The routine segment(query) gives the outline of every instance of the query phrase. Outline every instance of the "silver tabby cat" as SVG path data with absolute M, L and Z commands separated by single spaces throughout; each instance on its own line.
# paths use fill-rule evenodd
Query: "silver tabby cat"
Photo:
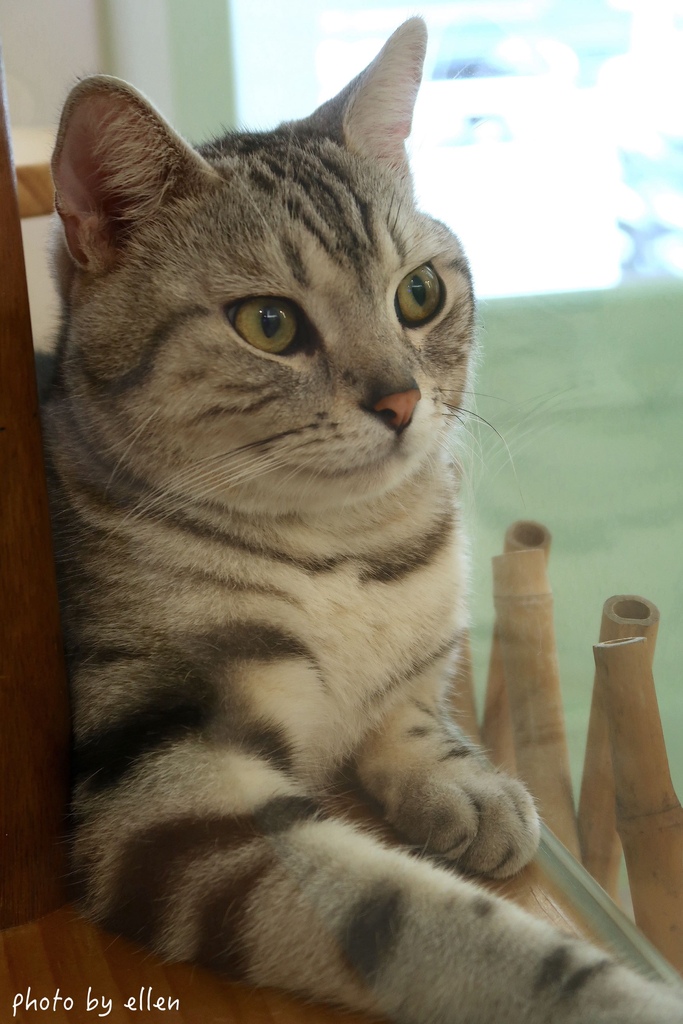
M 641 980 L 589 946 L 563 936 L 457 873 L 507 877 L 534 856 L 539 832 L 534 805 L 520 783 L 492 769 L 449 719 L 443 702 L 465 623 L 463 552 L 451 434 L 469 378 L 474 303 L 466 258 L 449 229 L 416 209 L 405 151 L 425 50 L 425 24 L 413 18 L 397 31 L 367 70 L 308 118 L 262 134 L 232 134 L 193 151 L 129 85 L 103 76 L 82 80 L 66 102 L 53 161 L 61 226 L 55 264 L 65 310 L 57 371 L 44 415 L 74 719 L 73 870 L 83 912 L 97 922 L 151 947 L 168 960 L 194 960 L 257 984 L 287 987 L 311 998 L 382 1014 L 401 1024 L 682 1024 L 683 1006 L 667 988 Z M 327 797 L 340 772 L 352 773 L 407 844 L 395 849 L 330 809 Z

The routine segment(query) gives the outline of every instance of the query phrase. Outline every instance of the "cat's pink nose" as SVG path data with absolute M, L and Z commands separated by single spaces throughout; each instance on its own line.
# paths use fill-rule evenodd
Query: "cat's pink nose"
M 422 396 L 420 390 L 416 388 L 407 391 L 386 396 L 380 399 L 373 407 L 374 411 L 383 415 L 390 427 L 399 432 L 410 424 L 416 405 Z

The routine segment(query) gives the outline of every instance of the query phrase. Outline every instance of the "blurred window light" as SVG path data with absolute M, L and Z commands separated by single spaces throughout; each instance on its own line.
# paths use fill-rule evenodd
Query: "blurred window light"
M 455 0 L 420 4 L 430 32 L 429 50 L 409 148 L 421 208 L 446 222 L 461 238 L 471 260 L 478 293 L 483 296 L 530 294 L 610 287 L 636 278 L 683 274 L 683 13 L 683 0 Z M 367 7 L 359 0 L 302 0 L 295 9 L 276 0 L 261 0 L 258 20 L 248 0 L 233 0 L 239 117 L 249 127 L 266 127 L 281 119 L 302 116 L 334 94 L 372 59 L 388 36 L 416 8 L 375 0 Z M 282 83 L 273 98 L 273 82 Z

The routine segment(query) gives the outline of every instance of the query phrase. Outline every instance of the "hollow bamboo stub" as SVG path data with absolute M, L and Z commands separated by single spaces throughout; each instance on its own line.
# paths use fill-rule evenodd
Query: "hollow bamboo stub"
M 553 603 L 546 571 L 546 556 L 541 548 L 508 552 L 493 559 L 494 599 L 504 672 L 509 699 L 518 774 L 526 782 L 537 801 L 541 815 L 555 834 L 574 855 L 578 857 L 578 845 L 560 687 L 553 618 Z
M 631 636 L 648 636 L 650 643 L 649 651 L 654 652 L 654 643 L 660 620 L 660 614 L 656 605 L 647 598 L 637 595 L 614 595 L 606 600 L 603 606 L 603 618 L 600 642 L 604 640 L 625 639 Z
M 634 637 L 603 642 L 594 647 L 597 683 L 608 724 L 616 793 L 617 827 L 623 845 L 636 922 L 662 953 L 679 971 L 683 971 L 683 812 L 672 785 L 651 670 L 651 655 L 646 637 Z
M 531 549 L 542 549 L 546 556 L 546 562 L 550 550 L 552 539 L 551 533 L 545 525 L 533 520 L 518 520 L 511 524 L 506 531 L 504 541 L 504 552 Z
M 616 902 L 618 898 L 618 881 L 622 847 L 616 826 L 615 787 L 611 759 L 608 724 L 602 704 L 596 675 L 594 682 L 579 803 L 578 822 L 582 861 L 589 872 Z M 647 638 L 649 658 L 653 659 L 660 616 L 657 607 L 646 598 L 636 595 L 614 595 L 606 600 L 603 606 L 599 639 L 601 643 L 642 635 Z
M 505 678 L 497 626 L 494 622 L 481 733 L 483 741 L 490 753 L 492 760 L 499 766 L 513 773 L 517 770 L 510 708 Z M 519 520 L 509 525 L 504 537 L 504 552 L 538 548 L 544 551 L 547 561 L 551 542 L 551 532 L 541 523 L 531 520 Z
M 500 599 L 511 598 L 516 600 L 551 595 L 546 569 L 545 553 L 539 549 L 521 549 L 507 552 L 492 559 L 493 569 L 494 597 Z
M 617 796 L 618 816 L 628 818 L 668 810 L 678 802 L 672 785 L 652 674 L 651 658 L 646 637 L 634 637 L 607 641 L 594 646 L 594 656 L 603 706 L 608 720 Z

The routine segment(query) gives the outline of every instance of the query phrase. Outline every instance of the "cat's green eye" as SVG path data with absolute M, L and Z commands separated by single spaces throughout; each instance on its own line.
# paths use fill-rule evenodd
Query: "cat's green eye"
M 396 309 L 400 320 L 407 326 L 417 326 L 424 323 L 432 317 L 440 308 L 442 296 L 442 284 L 437 274 L 429 264 L 424 264 L 405 276 L 398 286 L 396 293 Z
M 296 306 L 286 300 L 274 298 L 257 298 L 246 300 L 238 305 L 230 318 L 235 328 L 245 341 L 263 351 L 276 354 L 284 352 L 295 341 L 299 324 L 299 315 Z

